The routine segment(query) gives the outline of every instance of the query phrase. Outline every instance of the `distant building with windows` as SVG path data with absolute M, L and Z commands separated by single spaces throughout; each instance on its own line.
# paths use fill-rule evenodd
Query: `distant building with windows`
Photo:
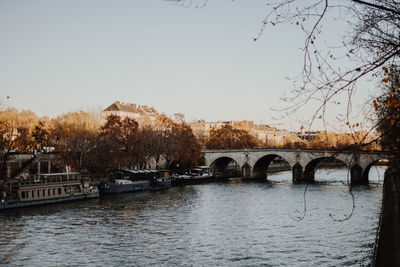
M 207 122 L 203 120 L 198 120 L 189 123 L 195 135 L 198 136 L 202 135 L 208 137 L 212 129 L 218 129 L 225 125 L 229 125 L 236 129 L 246 130 L 248 133 L 269 146 L 281 146 L 286 142 L 288 137 L 292 135 L 288 130 L 282 129 L 278 129 L 265 124 L 256 124 L 252 121 L 246 121 L 248 120 L 240 121 L 227 121 Z
M 313 139 L 314 137 L 320 133 L 320 131 L 306 131 L 304 126 L 302 125 L 300 129 L 300 131 L 295 133 L 298 137 L 304 141 L 309 141 Z
M 116 101 L 108 107 L 102 111 L 102 116 L 105 118 L 110 115 L 116 115 L 122 118 L 132 118 L 140 122 L 153 122 L 159 114 L 154 108 L 144 105 L 140 105 Z
M 225 121 L 207 122 L 203 120 L 197 120 L 188 123 L 196 137 L 200 139 L 209 136 L 212 129 L 219 129 L 225 125 L 229 125 L 236 129 L 244 130 L 256 138 L 268 147 L 278 147 L 290 142 L 296 142 L 301 141 L 298 137 L 305 141 L 310 139 L 320 132 L 305 131 L 304 126 L 302 126 L 300 132 L 294 133 L 284 129 L 280 129 L 264 124 L 257 124 L 252 121 L 242 120 L 244 121 Z M 154 125 L 156 119 L 160 114 L 152 107 L 141 105 L 116 101 L 102 111 L 103 119 L 110 115 L 116 115 L 122 118 L 126 118 L 126 117 L 134 119 L 141 125 Z M 185 116 L 181 113 L 174 113 L 174 119 L 177 123 L 181 123 L 185 122 Z

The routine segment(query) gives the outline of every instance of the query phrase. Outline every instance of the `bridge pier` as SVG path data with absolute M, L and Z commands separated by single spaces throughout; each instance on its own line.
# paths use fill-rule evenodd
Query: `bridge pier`
M 304 182 L 304 168 L 298 163 L 296 163 L 292 168 L 292 181 L 295 183 L 300 183 Z
M 350 170 L 351 180 L 351 184 L 367 184 L 368 182 L 368 173 L 363 170 L 360 166 L 356 164 L 357 165 L 352 166 Z
M 250 165 L 246 163 L 242 168 L 242 178 L 243 178 L 247 179 L 252 178 L 252 173 L 253 175 L 252 169 Z
M 315 173 L 316 169 L 314 168 L 305 168 L 304 172 L 303 173 L 303 177 L 302 182 L 309 183 L 311 183 L 315 181 Z

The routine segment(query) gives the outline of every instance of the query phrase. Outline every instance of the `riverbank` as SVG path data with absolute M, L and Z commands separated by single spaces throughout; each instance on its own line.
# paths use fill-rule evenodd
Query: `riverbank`
M 388 169 L 385 174 L 383 193 L 382 208 L 379 228 L 376 243 L 376 248 L 374 254 L 374 261 L 372 266 L 400 266 L 400 201 L 400 169 Z

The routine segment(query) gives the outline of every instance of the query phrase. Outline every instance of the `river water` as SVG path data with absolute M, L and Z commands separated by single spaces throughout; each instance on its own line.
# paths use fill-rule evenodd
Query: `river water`
M 355 207 L 351 217 L 343 221 L 352 211 L 353 201 L 347 186 L 343 182 L 347 182 L 347 172 L 343 170 L 322 169 L 316 173 L 317 183 L 309 186 L 301 185 L 292 184 L 290 171 L 268 175 L 269 182 L 242 182 L 238 179 L 224 182 L 173 188 L 166 191 L 104 196 L 99 199 L 25 208 L 0 214 L 0 266 L 212 266 L 368 266 L 371 261 L 381 205 L 383 168 L 372 168 L 370 176 L 371 185 L 354 187 L 352 191 Z

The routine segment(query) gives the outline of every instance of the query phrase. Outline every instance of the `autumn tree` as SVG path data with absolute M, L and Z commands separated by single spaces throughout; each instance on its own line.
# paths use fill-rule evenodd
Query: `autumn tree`
M 159 158 L 157 161 L 157 157 L 155 151 L 156 149 L 154 139 L 154 132 L 152 128 L 147 125 L 138 129 L 138 144 L 137 142 L 138 149 L 137 147 L 138 155 L 138 167 L 141 168 L 146 168 L 149 162 L 153 158 L 154 158 L 156 162 L 156 166 L 159 161 Z
M 176 122 L 169 118 L 163 114 L 160 114 L 157 118 L 153 129 L 157 134 L 155 141 L 158 142 L 157 146 L 159 150 L 158 151 L 169 164 L 174 158 L 175 149 L 177 145 L 177 141 L 178 141 L 175 137 L 174 129 L 176 128 Z
M 21 153 L 29 153 L 29 152 L 34 150 L 35 146 L 34 140 L 32 138 L 31 132 L 29 128 L 25 126 L 20 126 L 15 130 L 17 131 L 17 135 L 15 136 L 14 145 L 17 151 Z
M 138 166 L 139 163 L 143 157 L 143 146 L 140 145 L 139 134 L 139 126 L 137 121 L 133 119 L 127 117 L 122 120 L 120 131 L 120 137 L 122 142 L 122 146 L 120 151 L 122 152 L 122 157 L 120 160 L 127 166 L 133 168 L 134 166 Z
M 198 141 L 189 125 L 182 121 L 178 123 L 164 115 L 160 115 L 157 120 L 154 130 L 156 134 L 159 151 L 158 151 L 169 164 L 174 161 L 182 167 L 190 167 L 196 164 L 200 156 L 201 147 Z
M 139 160 L 138 129 L 138 123 L 133 119 L 127 117 L 123 119 L 120 117 L 115 115 L 111 115 L 106 118 L 106 123 L 101 128 L 100 132 L 101 148 L 101 152 L 103 159 L 103 161 L 107 169 L 137 166 Z
M 2 116 L 4 114 L 0 114 L 1 117 L 0 120 L 0 138 L 1 160 L 1 166 L 0 179 L 1 181 L 5 181 L 6 175 L 6 165 L 8 161 L 10 154 L 14 147 L 15 140 L 15 136 L 18 135 L 17 128 L 17 127 L 13 122 L 8 120 Z
M 24 153 L 32 151 L 34 144 L 31 134 L 34 127 L 38 120 L 38 117 L 32 111 L 26 110 L 20 111 L 14 108 L 9 108 L 1 112 L 0 116 L 2 121 L 7 123 L 4 125 L 11 131 L 13 132 L 12 136 L 8 137 L 12 139 L 12 150 L 15 150 L 17 152 Z
M 31 135 L 34 148 L 40 150 L 40 151 L 49 144 L 50 140 L 50 122 L 45 120 L 41 119 L 34 127 L 32 132 Z
M 234 129 L 231 125 L 225 124 L 221 128 L 217 129 L 213 129 L 210 131 L 210 135 L 209 139 L 206 144 L 206 148 L 211 149 L 227 149 L 248 148 L 252 148 L 258 145 L 255 138 L 248 133 L 247 131 L 238 129 Z
M 307 146 L 308 145 L 295 134 L 293 133 L 291 133 L 284 137 L 284 141 L 283 146 L 285 148 L 293 148 L 291 149 L 300 148 L 306 148 Z
M 6 166 L 10 156 L 10 152 L 29 152 L 33 146 L 31 138 L 31 131 L 34 125 L 38 119 L 34 113 L 30 111 L 19 111 L 14 108 L 7 108 L 7 109 L 0 111 L 0 141 L 1 163 L 0 180 L 4 180 L 6 176 Z
M 74 169 L 78 171 L 95 171 L 96 167 L 94 164 L 96 162 L 97 154 L 97 149 L 99 145 L 98 138 L 98 134 L 99 122 L 92 116 L 88 113 L 82 111 L 78 112 L 68 113 L 58 117 L 52 121 L 53 124 L 51 134 L 50 132 L 51 143 L 59 154 L 60 164 L 63 165 L 69 165 Z M 37 130 L 36 133 L 40 134 L 41 130 Z
M 141 128 L 139 133 L 140 137 L 140 142 L 143 147 L 143 155 L 141 167 L 143 167 L 153 158 L 157 167 L 161 166 L 160 165 L 161 159 L 167 146 L 168 146 L 168 141 L 167 137 L 169 136 L 165 131 L 158 128 L 153 128 L 147 125 Z
M 398 68 L 392 65 L 390 68 L 384 68 L 384 77 L 382 80 L 382 95 L 372 101 L 373 102 L 376 112 L 377 129 L 379 130 L 382 148 L 385 150 L 392 151 L 396 157 L 400 159 L 400 88 L 399 90 L 400 82 L 400 72 Z
M 201 146 L 194 134 L 191 128 L 188 124 L 182 122 L 176 125 L 174 131 L 175 135 L 174 137 L 177 141 L 176 149 L 174 153 L 174 159 L 178 162 L 184 167 L 191 167 L 197 163 L 201 155 Z

